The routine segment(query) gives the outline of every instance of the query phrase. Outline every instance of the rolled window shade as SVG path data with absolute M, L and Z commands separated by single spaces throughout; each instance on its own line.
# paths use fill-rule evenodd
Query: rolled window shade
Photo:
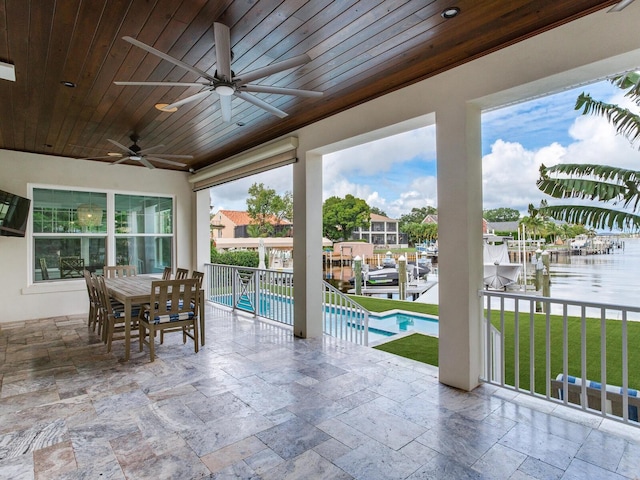
M 298 139 L 293 136 L 288 138 L 272 143 L 230 158 L 204 168 L 196 172 L 189 178 L 193 191 L 197 191 L 249 176 L 296 162 Z

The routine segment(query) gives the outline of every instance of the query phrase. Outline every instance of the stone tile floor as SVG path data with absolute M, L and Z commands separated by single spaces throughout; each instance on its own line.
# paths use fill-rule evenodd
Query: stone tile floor
M 328 338 L 313 340 L 294 339 L 289 328 L 238 315 L 207 305 L 207 345 L 196 355 L 190 342 L 183 346 L 180 333 L 168 334 L 155 362 L 149 363 L 148 352 L 138 353 L 136 344 L 131 362 L 122 363 L 122 344 L 109 355 L 100 339 L 86 328 L 85 318 L 73 317 L 0 324 L 0 479 L 279 479 L 543 479 L 609 479 L 640 478 L 640 429 L 485 385 L 468 394 L 437 383 L 437 369 L 381 352 Z

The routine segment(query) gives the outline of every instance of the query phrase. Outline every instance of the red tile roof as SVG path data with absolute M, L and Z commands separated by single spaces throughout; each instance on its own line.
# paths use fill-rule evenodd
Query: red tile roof
M 221 210 L 214 215 L 214 219 L 218 214 L 218 213 L 223 215 L 236 225 L 249 225 L 253 223 L 252 219 L 246 211 Z M 292 223 L 285 219 L 278 221 L 277 217 L 272 216 L 269 222 L 273 224 L 288 225 Z

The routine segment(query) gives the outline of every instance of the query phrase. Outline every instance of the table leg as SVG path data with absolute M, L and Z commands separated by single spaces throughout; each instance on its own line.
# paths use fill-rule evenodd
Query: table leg
M 205 344 L 205 313 L 204 294 L 204 290 L 201 289 L 199 293 L 200 298 L 199 301 L 199 317 L 200 329 L 201 345 L 204 346 Z
M 126 298 L 125 305 L 125 355 L 124 360 L 128 361 L 130 357 L 130 342 L 131 338 L 130 334 L 131 328 L 131 300 Z

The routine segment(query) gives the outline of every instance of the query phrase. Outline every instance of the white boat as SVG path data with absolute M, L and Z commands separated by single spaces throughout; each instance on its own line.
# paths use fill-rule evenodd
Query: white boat
M 504 289 L 509 285 L 517 282 L 522 266 L 518 263 L 511 263 L 509 257 L 506 243 L 496 245 L 484 243 L 483 257 L 484 271 L 483 275 L 485 288 Z

